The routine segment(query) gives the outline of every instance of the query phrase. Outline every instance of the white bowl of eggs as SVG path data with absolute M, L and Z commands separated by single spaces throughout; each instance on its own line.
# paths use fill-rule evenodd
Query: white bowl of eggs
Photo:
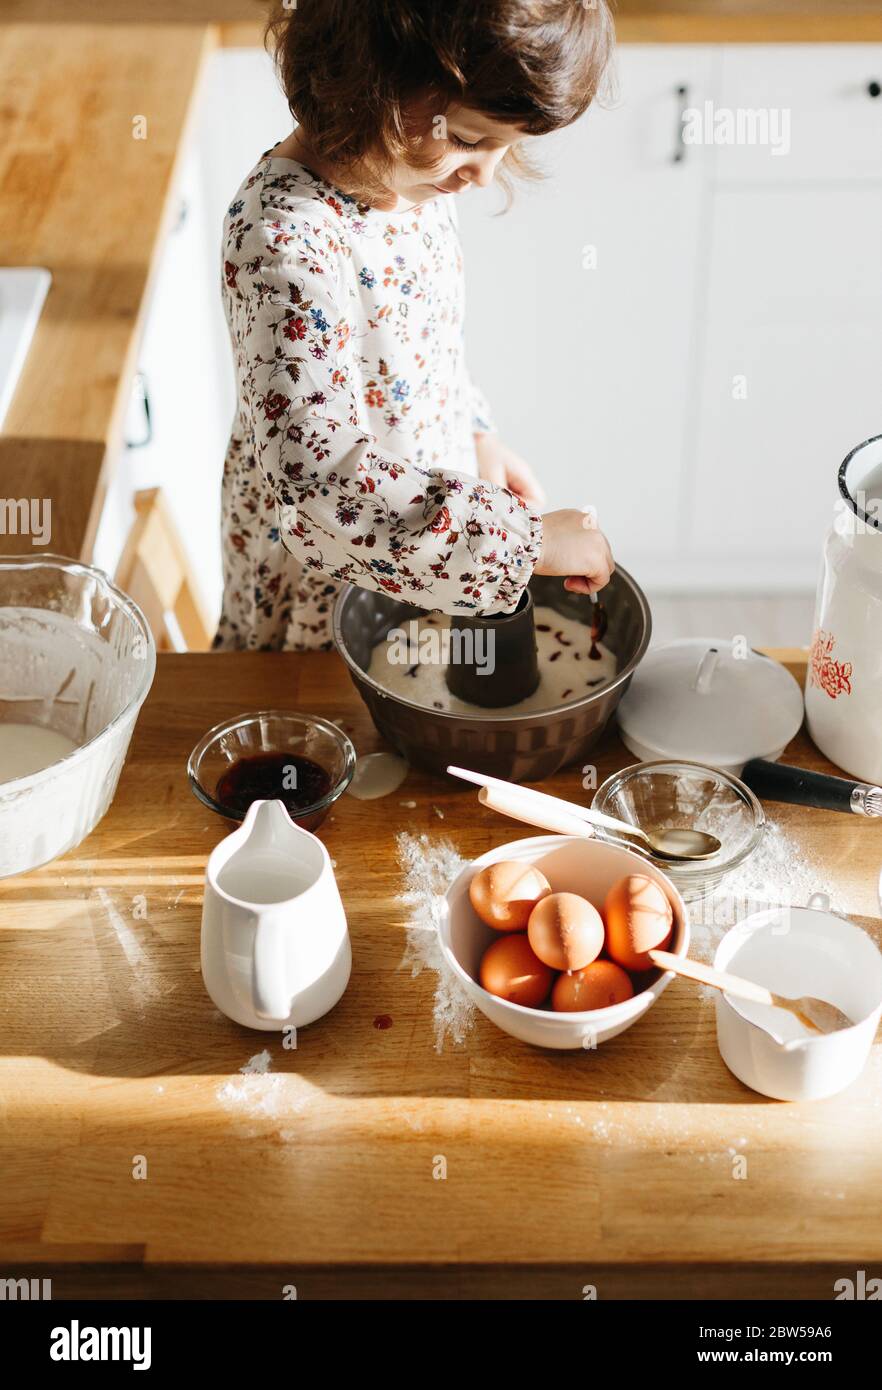
M 467 865 L 450 886 L 438 926 L 443 956 L 479 1009 L 502 1030 L 531 1045 L 562 1050 L 590 1050 L 627 1029 L 649 1010 L 674 977 L 654 967 L 645 952 L 658 947 L 686 956 L 689 943 L 688 912 L 681 896 L 666 875 L 649 861 L 624 848 L 597 841 L 552 835 L 526 838 L 500 846 Z

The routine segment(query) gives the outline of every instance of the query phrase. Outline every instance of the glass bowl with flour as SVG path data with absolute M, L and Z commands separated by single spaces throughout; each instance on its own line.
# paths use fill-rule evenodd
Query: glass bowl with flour
M 0 557 L 0 878 L 39 866 L 79 844 L 103 816 L 113 797 L 137 716 L 152 683 L 155 667 L 155 642 L 141 610 L 101 570 L 60 556 Z

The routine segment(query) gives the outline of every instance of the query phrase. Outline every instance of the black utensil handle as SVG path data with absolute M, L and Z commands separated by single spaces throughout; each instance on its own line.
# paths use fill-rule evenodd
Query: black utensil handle
M 821 809 L 849 812 L 853 811 L 852 796 L 855 786 L 863 785 L 849 780 L 760 759 L 752 759 L 745 765 L 741 775 L 744 782 L 760 797 L 771 800 Z

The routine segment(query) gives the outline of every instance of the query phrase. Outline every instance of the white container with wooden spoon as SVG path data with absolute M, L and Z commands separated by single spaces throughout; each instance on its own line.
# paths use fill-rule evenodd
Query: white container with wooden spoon
M 751 1001 L 718 991 L 716 998 L 717 1044 L 725 1064 L 745 1085 L 771 1098 L 796 1101 L 823 1098 L 843 1090 L 858 1077 L 868 1058 L 882 1011 L 882 954 L 870 936 L 852 922 L 829 911 L 826 898 L 816 894 L 808 906 L 768 910 L 749 917 L 725 934 L 715 954 L 714 969 L 735 975 L 786 998 L 814 997 L 829 1002 L 853 1021 L 853 1025 L 827 1033 L 813 1032 L 795 1015 L 758 998 Z
M 740 1001 L 762 1005 L 766 1008 L 783 1010 L 798 1020 L 804 1026 L 807 1036 L 814 1034 L 827 1034 L 853 1027 L 855 1022 L 832 1002 L 812 996 L 793 997 L 782 995 L 752 981 L 706 965 L 694 959 L 676 956 L 662 949 L 650 949 L 648 953 L 654 964 L 663 969 L 669 969 L 683 977 L 712 987 Z M 778 1042 L 784 1041 L 774 1029 L 772 1018 L 764 1025 L 757 1020 L 757 1026 L 765 1026 L 767 1032 Z

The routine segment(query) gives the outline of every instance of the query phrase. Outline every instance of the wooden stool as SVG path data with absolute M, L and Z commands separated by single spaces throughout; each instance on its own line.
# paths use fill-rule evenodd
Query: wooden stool
M 159 488 L 152 488 L 136 492 L 133 499 L 136 516 L 116 571 L 116 582 L 143 609 L 159 651 L 205 651 L 210 649 L 213 633 L 213 625 L 203 601 L 187 555 Z

